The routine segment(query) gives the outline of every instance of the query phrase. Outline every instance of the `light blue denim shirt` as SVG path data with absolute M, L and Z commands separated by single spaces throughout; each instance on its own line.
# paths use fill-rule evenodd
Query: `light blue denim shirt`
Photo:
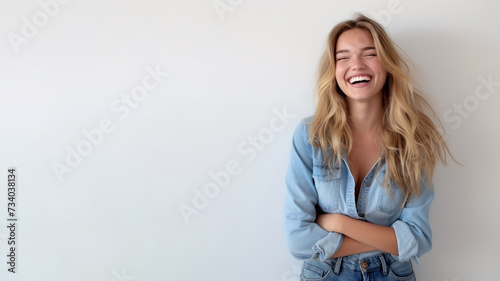
M 288 247 L 292 255 L 298 259 L 319 259 L 323 261 L 333 255 L 343 242 L 343 235 L 335 232 L 328 232 L 315 223 L 317 214 L 324 213 L 340 213 L 356 219 L 394 228 L 396 234 L 398 247 L 398 256 L 393 256 L 400 261 L 406 261 L 413 259 L 420 265 L 418 257 L 431 250 L 432 240 L 431 228 L 428 220 L 430 207 L 434 197 L 434 192 L 423 180 L 420 185 L 420 193 L 418 197 L 412 197 L 402 206 L 404 196 L 400 188 L 395 184 L 391 185 L 392 199 L 383 187 L 383 180 L 386 169 L 385 161 L 382 157 L 371 169 L 362 182 L 357 205 L 355 198 L 355 183 L 344 151 L 341 166 L 336 164 L 334 169 L 329 169 L 326 165 L 321 149 L 312 147 L 309 137 L 310 123 L 313 117 L 309 117 L 302 120 L 294 132 L 288 170 L 286 176 L 287 193 L 285 198 L 284 215 L 284 230 Z M 380 251 L 355 254 L 350 257 L 360 259 L 381 253 Z M 377 164 L 381 166 L 377 171 Z

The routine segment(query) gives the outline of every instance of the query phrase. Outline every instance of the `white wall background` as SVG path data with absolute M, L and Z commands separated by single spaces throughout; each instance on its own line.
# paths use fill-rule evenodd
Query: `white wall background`
M 292 258 L 285 247 L 281 227 L 284 179 L 292 133 L 299 120 L 313 113 L 314 79 L 319 58 L 329 29 L 358 10 L 378 17 L 398 45 L 411 57 L 417 69 L 415 75 L 442 117 L 451 149 L 464 166 L 437 167 L 435 181 L 437 196 L 432 211 L 434 249 L 422 258 L 424 269 L 416 268 L 420 280 L 499 280 L 496 269 L 500 232 L 497 203 L 499 195 L 500 89 L 498 18 L 500 4 L 496 1 L 423 1 L 401 0 L 355 1 L 262 1 L 220 0 L 233 8 L 218 15 L 211 0 L 186 1 L 44 0 L 0 1 L 0 170 L 2 181 L 0 192 L 0 280 L 100 280 L 104 281 L 205 280 L 298 280 L 299 263 Z M 7 167 L 17 167 L 17 274 L 7 272 Z M 148 77 L 148 66 L 162 73 L 154 87 L 129 105 L 122 101 Z M 82 131 L 96 131 L 102 121 L 112 128 L 90 146 Z M 234 173 L 225 187 L 213 180 L 209 173 L 219 173 L 228 166 Z M 219 186 L 205 202 L 196 194 L 211 184 Z M 275 127 L 269 125 L 284 109 L 292 117 Z M 183 204 L 196 208 L 187 223 L 178 208 Z M 79 163 L 68 155 L 79 147 L 84 154 Z M 52 163 L 69 166 L 58 178 Z M 252 137 L 258 137 L 256 146 L 249 144 Z M 483 80 L 493 80 L 487 88 Z

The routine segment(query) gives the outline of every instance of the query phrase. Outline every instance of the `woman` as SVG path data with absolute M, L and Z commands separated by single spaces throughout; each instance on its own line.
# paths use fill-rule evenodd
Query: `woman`
M 429 105 L 413 88 L 407 66 L 391 40 L 379 24 L 360 14 L 353 20 L 344 21 L 333 28 L 328 37 L 327 47 L 321 61 L 317 86 L 317 106 L 314 116 L 304 119 L 295 130 L 286 181 L 287 191 L 285 206 L 285 232 L 288 246 L 293 256 L 304 261 L 300 280 L 415 280 L 411 259 L 420 264 L 418 257 L 431 250 L 431 228 L 428 220 L 430 205 L 433 200 L 432 177 L 437 157 L 444 163 L 449 152 L 444 140 L 437 128 L 425 111 L 436 117 Z

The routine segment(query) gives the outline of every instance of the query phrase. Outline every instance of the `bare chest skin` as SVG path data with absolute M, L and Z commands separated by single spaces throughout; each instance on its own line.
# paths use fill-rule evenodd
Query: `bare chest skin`
M 372 137 L 354 137 L 352 149 L 348 157 L 349 159 L 349 165 L 351 173 L 355 181 L 355 197 L 357 203 L 361 185 L 364 179 L 370 170 L 380 157 L 381 153 L 381 148 L 380 144 L 376 138 Z

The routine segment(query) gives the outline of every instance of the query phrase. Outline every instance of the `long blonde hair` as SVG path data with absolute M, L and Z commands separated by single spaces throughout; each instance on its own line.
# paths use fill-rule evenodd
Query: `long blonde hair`
M 326 49 L 320 62 L 317 84 L 317 104 L 310 131 L 310 141 L 316 147 L 320 147 L 329 167 L 336 161 L 340 165 L 342 150 L 349 154 L 352 148 L 353 138 L 348 122 L 348 113 L 345 95 L 338 86 L 335 75 L 335 62 L 336 44 L 339 37 L 345 31 L 356 28 L 368 31 L 371 35 L 374 42 L 377 55 L 387 73 L 387 78 L 382 90 L 383 94 L 383 111 L 381 135 L 381 140 L 386 166 L 384 185 L 391 195 L 389 187 L 393 182 L 400 186 L 405 196 L 405 203 L 410 197 L 419 195 L 419 187 L 421 180 L 425 180 L 432 187 L 432 178 L 437 158 L 446 165 L 446 154 L 451 155 L 443 137 L 432 119 L 426 114 L 426 110 L 437 122 L 442 129 L 442 125 L 428 102 L 420 95 L 416 91 L 410 78 L 408 65 L 397 50 L 395 45 L 380 25 L 373 20 L 363 15 L 358 14 L 354 19 L 341 22 L 332 29 L 328 36 Z

